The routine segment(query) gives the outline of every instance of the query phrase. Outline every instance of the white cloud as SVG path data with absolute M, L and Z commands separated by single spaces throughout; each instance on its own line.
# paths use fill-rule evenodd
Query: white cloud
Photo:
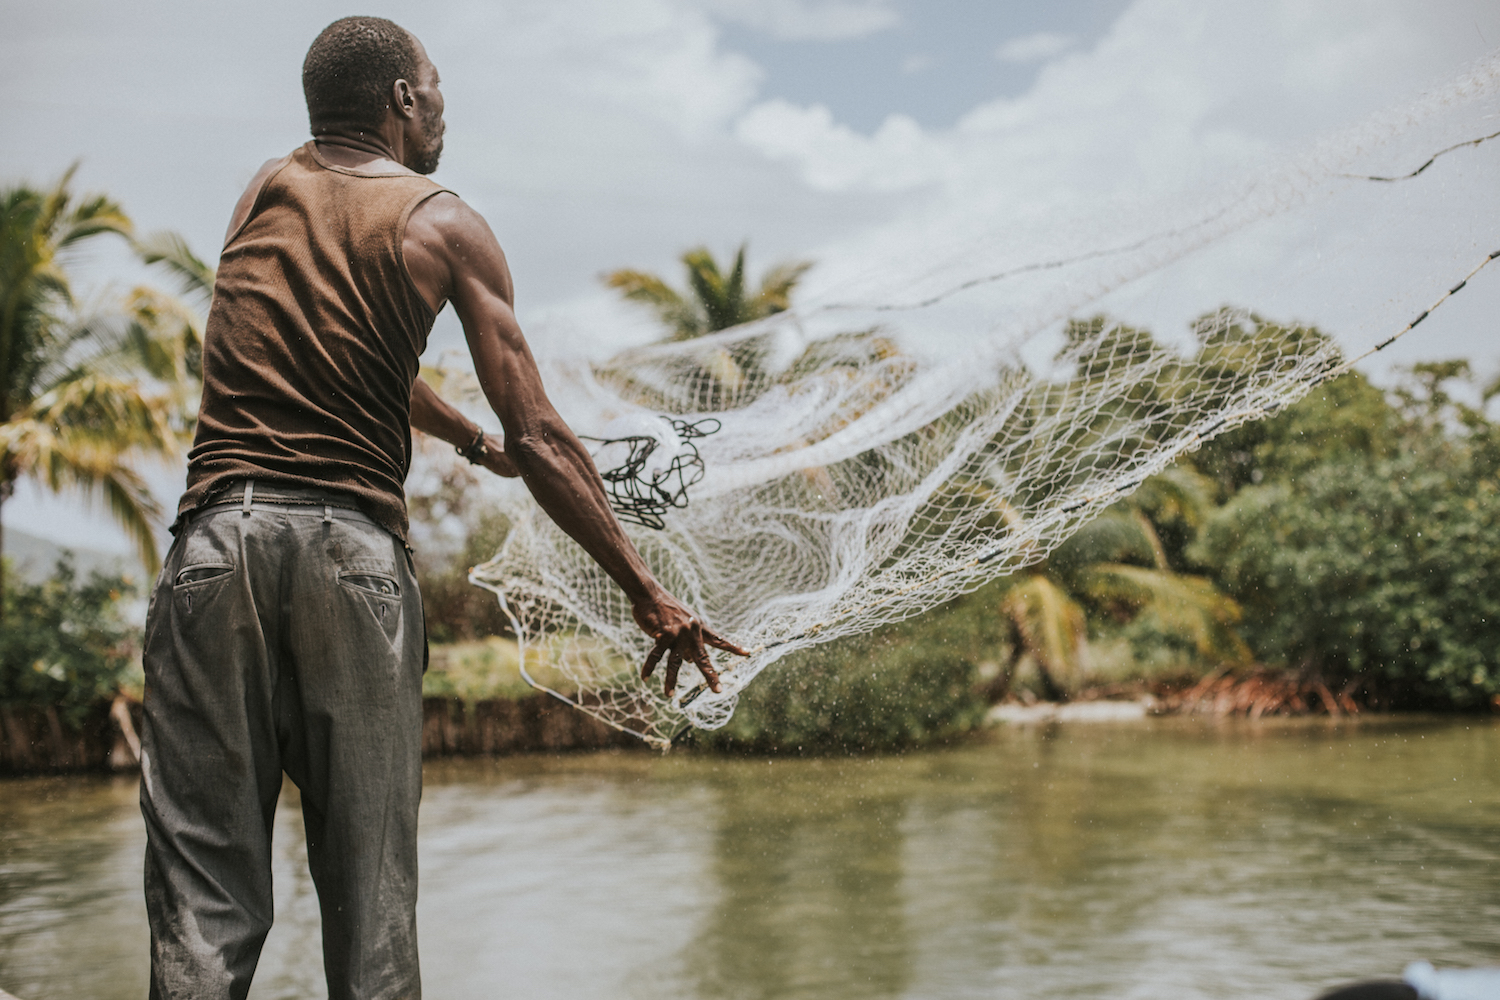
M 1023 64 L 1043 61 L 1059 54 L 1074 46 L 1077 40 L 1071 35 L 1044 31 L 1012 39 L 1002 44 L 996 51 L 996 58 L 1004 62 Z
M 900 16 L 891 0 L 705 0 L 706 9 L 721 17 L 770 34 L 784 40 L 836 40 L 867 36 L 892 27 L 900 22 Z
M 1424 14 L 1416 0 L 1385 0 L 1351 9 L 1329 4 L 1314 9 L 1295 2 L 1202 5 L 1189 0 L 1137 0 L 1091 51 L 1079 51 L 1043 66 L 1029 92 L 977 105 L 951 129 L 925 130 L 908 119 L 895 115 L 871 136 L 855 132 L 820 106 L 798 107 L 780 100 L 754 104 L 736 124 L 736 136 L 767 157 L 796 166 L 806 184 L 825 191 L 908 191 L 939 183 L 958 214 L 972 214 L 974 203 L 1079 204 L 1108 201 L 1122 191 L 1168 190 L 1233 174 L 1278 147 L 1303 142 L 1394 101 L 1439 72 L 1444 63 L 1420 27 Z M 1033 36 L 1010 43 L 1017 53 L 1052 51 L 1063 42 L 1059 35 L 1044 46 Z
M 872 136 L 866 136 L 836 122 L 827 106 L 800 107 L 778 99 L 758 104 L 739 120 L 736 131 L 739 138 L 770 159 L 797 164 L 807 185 L 825 192 L 863 191 L 872 192 L 901 192 L 937 181 L 949 156 L 943 144 L 924 132 L 915 121 L 904 115 L 891 115 Z
M 906 56 L 900 64 L 901 73 L 908 75 L 919 73 L 931 67 L 934 61 L 930 54 L 924 53 L 918 53 Z
M 555 127 L 569 132 L 597 112 L 610 107 L 646 115 L 689 135 L 720 127 L 751 100 L 760 82 L 761 70 L 747 58 L 718 48 L 717 30 L 710 18 L 690 5 L 665 0 L 572 0 L 565 4 L 541 0 L 516 0 L 503 7 L 475 2 L 465 16 L 444 18 L 440 48 L 445 58 L 461 60 L 463 79 L 483 82 L 489 91 L 472 99 L 474 107 L 497 106 L 496 95 L 516 95 L 504 104 L 524 102 L 528 110 L 546 109 Z

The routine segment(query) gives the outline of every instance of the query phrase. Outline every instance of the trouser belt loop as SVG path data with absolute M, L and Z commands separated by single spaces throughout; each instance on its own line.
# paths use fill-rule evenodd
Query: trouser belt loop
M 332 506 L 328 504 L 324 504 L 324 517 L 323 519 L 324 523 L 331 523 L 332 519 Z
M 242 515 L 246 517 L 250 516 L 251 512 L 252 499 L 254 486 L 253 480 L 247 479 L 244 484 L 242 500 Z

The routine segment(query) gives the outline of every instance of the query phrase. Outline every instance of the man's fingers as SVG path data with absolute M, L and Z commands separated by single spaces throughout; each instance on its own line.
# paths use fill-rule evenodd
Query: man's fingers
M 707 653 L 700 648 L 698 654 L 694 659 L 697 666 L 705 681 L 714 693 L 719 693 L 721 689 L 719 676 Z
M 751 652 L 736 644 L 723 638 L 716 633 L 704 627 L 702 631 L 703 641 L 720 649 L 742 656 L 749 656 Z
M 643 664 L 641 676 L 643 680 L 649 679 L 661 658 L 671 645 L 671 636 L 662 636 L 657 638 L 656 643 Z
M 717 693 L 721 691 L 718 675 L 704 646 L 704 630 L 700 622 L 695 618 L 692 623 L 691 630 L 691 643 L 688 654 L 698 667 L 705 681 L 713 692 Z
M 668 655 L 664 687 L 664 696 L 670 698 L 676 687 L 682 657 L 674 647 Z
M 707 647 L 715 647 L 740 656 L 750 656 L 749 651 L 706 628 L 695 618 L 690 618 L 685 629 L 663 631 L 657 634 L 655 644 L 642 666 L 641 676 L 643 680 L 650 678 L 663 656 L 668 657 L 664 680 L 664 693 L 668 698 L 675 692 L 683 660 L 690 661 L 698 668 L 706 685 L 717 694 L 722 690 L 720 676 L 711 659 Z

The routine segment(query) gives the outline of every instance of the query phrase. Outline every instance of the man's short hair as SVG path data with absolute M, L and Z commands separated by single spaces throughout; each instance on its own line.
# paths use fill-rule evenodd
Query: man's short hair
M 374 131 L 380 126 L 391 100 L 392 86 L 397 79 L 406 79 L 415 84 L 420 62 L 412 34 L 385 18 L 356 16 L 339 19 L 323 30 L 313 42 L 304 61 L 302 76 L 311 129 L 315 133 L 329 126 L 351 126 Z

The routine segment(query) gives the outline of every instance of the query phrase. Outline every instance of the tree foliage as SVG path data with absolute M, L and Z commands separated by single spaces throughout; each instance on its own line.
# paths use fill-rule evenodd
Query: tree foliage
M 623 268 L 606 274 L 602 280 L 629 300 L 648 306 L 669 330 L 669 340 L 686 340 L 769 316 L 789 309 L 791 293 L 812 264 L 805 262 L 788 262 L 775 266 L 763 276 L 758 288 L 752 292 L 746 280 L 746 246 L 742 243 L 726 272 L 706 247 L 694 247 L 681 256 L 689 292 L 679 292 L 655 274 Z
M 1454 398 L 1447 384 L 1471 377 L 1466 363 L 1418 364 L 1386 398 L 1357 375 L 1347 375 L 1266 424 L 1253 454 L 1252 482 L 1239 488 L 1211 520 L 1195 553 L 1246 608 L 1245 635 L 1259 656 L 1270 664 L 1328 677 L 1366 679 L 1384 701 L 1399 705 L 1474 706 L 1500 695 L 1494 652 L 1500 642 L 1500 578 L 1492 572 L 1500 552 L 1500 494 L 1495 457 L 1500 431 L 1478 408 Z
M 100 194 L 76 198 L 70 189 L 71 169 L 49 190 L 18 184 L 0 191 L 0 505 L 10 495 L 18 478 L 31 477 L 52 491 L 75 487 L 104 498 L 112 514 L 134 541 L 148 570 L 159 565 L 153 529 L 160 519 L 160 507 L 133 464 L 141 456 L 174 456 L 190 426 L 200 374 L 202 330 L 198 311 L 178 297 L 145 285 L 101 305 L 79 301 L 67 269 L 72 255 L 88 241 L 107 234 L 132 239 L 133 224 L 117 203 Z M 171 271 L 186 292 L 206 300 L 213 274 L 178 238 L 164 233 L 132 245 L 143 261 Z
M 51 579 L 34 585 L 18 581 L 8 573 L 5 585 L 5 627 L 0 630 L 0 704 L 54 706 L 75 727 L 94 701 L 111 698 L 135 665 L 139 643 L 139 631 L 121 618 L 120 601 L 135 590 L 126 577 L 94 573 L 81 582 L 67 558 L 59 562 Z
M 758 748 L 888 746 L 955 733 L 973 722 L 972 702 L 1003 694 L 1020 663 L 1035 666 L 1044 693 L 1062 697 L 1097 682 L 1093 651 L 1125 645 L 1136 664 L 1174 662 L 1186 677 L 1225 667 L 1273 667 L 1310 679 L 1356 685 L 1380 705 L 1474 707 L 1500 698 L 1500 671 L 1492 665 L 1500 634 L 1500 584 L 1491 569 L 1500 555 L 1500 429 L 1483 407 L 1500 385 L 1460 387 L 1474 375 L 1462 361 L 1415 365 L 1387 392 L 1355 372 L 1322 384 L 1278 415 L 1219 436 L 1082 527 L 1043 561 L 919 619 L 800 655 L 777 667 L 777 680 L 750 690 L 726 733 L 708 742 Z M 1248 371 L 1315 344 L 1323 335 L 1310 327 L 1281 327 L 1252 316 L 1242 325 L 1206 322 L 1196 363 Z M 1144 331 L 1096 320 L 1072 325 L 1069 350 L 1084 342 L 1072 379 L 1093 379 L 1099 353 L 1155 358 L 1162 372 L 1185 371 Z M 1164 377 L 1139 387 L 1098 418 L 1106 423 L 1172 397 L 1173 381 Z

